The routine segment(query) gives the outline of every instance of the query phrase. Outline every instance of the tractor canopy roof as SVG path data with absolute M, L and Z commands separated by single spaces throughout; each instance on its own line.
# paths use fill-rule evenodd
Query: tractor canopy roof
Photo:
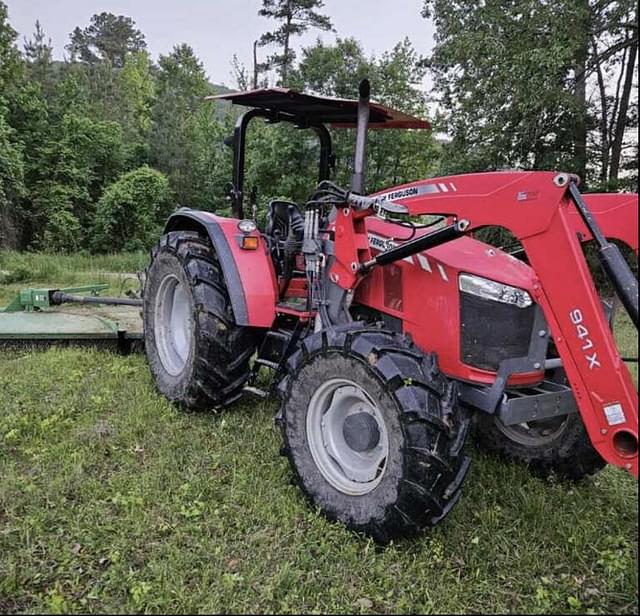
M 358 100 L 352 100 L 306 94 L 290 89 L 274 87 L 207 97 L 208 100 L 229 100 L 234 104 L 261 109 L 275 113 L 280 113 L 297 121 L 328 124 L 336 128 L 355 128 L 357 124 Z M 370 106 L 369 128 L 376 129 L 431 129 L 430 123 L 400 111 L 372 102 Z

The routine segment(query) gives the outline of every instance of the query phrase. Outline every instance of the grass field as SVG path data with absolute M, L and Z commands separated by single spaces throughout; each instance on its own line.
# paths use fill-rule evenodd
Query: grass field
M 258 612 L 409 613 L 423 612 L 638 613 L 638 494 L 636 481 L 612 467 L 578 486 L 536 479 L 522 466 L 505 464 L 471 448 L 473 463 L 460 504 L 443 524 L 422 538 L 381 548 L 318 515 L 290 483 L 290 475 L 273 422 L 276 402 L 248 399 L 222 414 L 178 412 L 155 392 L 143 355 L 123 357 L 93 350 L 53 349 L 43 352 L 0 352 L 0 612 L 209 612 L 254 613 Z M 35 283 L 85 281 L 100 270 L 134 272 L 141 257 L 133 255 L 97 264 L 88 258 L 63 262 L 40 257 L 41 273 Z M 625 353 L 636 354 L 637 336 L 624 319 L 617 330 Z M 0 286 L 0 305 L 14 290 L 32 281 L 24 279 Z M 0 255 L 0 270 L 12 272 L 22 255 Z

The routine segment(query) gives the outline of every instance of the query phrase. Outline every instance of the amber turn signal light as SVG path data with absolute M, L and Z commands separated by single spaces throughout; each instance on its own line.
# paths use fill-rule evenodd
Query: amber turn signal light
M 258 249 L 259 242 L 259 238 L 256 236 L 243 236 L 241 240 L 241 248 L 247 250 L 254 250 Z

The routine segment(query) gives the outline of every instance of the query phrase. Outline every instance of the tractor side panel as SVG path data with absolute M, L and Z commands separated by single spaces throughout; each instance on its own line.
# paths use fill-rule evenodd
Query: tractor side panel
M 238 219 L 225 218 L 206 212 L 182 209 L 170 218 L 165 228 L 165 232 L 180 230 L 205 230 L 214 246 L 224 274 L 236 322 L 239 325 L 266 328 L 270 328 L 275 318 L 275 309 L 278 296 L 276 278 L 273 264 L 265 243 L 256 231 L 252 235 L 259 237 L 258 250 L 245 250 L 240 247 L 240 242 L 243 235 L 238 228 Z
M 458 281 L 460 273 L 470 273 L 528 290 L 533 289 L 532 269 L 523 262 L 472 238 L 464 237 L 441 246 L 410 256 L 396 263 L 374 269 L 357 288 L 355 301 L 399 320 L 405 333 L 409 333 L 418 346 L 427 351 L 437 353 L 440 367 L 449 376 L 465 381 L 489 384 L 495 382 L 496 370 L 481 368 L 465 361 L 461 336 L 470 324 L 462 322 L 462 309 Z M 399 243 L 410 235 L 410 230 L 399 231 L 399 227 L 370 216 L 367 220 L 367 231 L 372 251 L 376 253 L 384 249 L 385 243 L 391 239 Z M 543 377 L 540 372 L 514 374 L 509 382 L 512 386 L 536 383 Z M 505 324 L 505 331 L 511 331 L 516 324 Z M 525 343 L 529 341 L 531 331 L 527 331 Z

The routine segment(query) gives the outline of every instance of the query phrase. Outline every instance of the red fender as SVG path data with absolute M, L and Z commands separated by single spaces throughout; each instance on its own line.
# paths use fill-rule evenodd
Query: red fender
M 211 240 L 222 268 L 230 298 L 235 320 L 238 325 L 266 328 L 270 328 L 275 318 L 275 310 L 278 294 L 275 270 L 265 242 L 256 230 L 251 235 L 258 237 L 258 250 L 245 250 L 240 247 L 240 240 L 244 234 L 238 230 L 238 219 L 220 217 L 211 213 L 183 208 L 170 217 L 164 232 L 183 230 L 192 230 L 205 231 Z

